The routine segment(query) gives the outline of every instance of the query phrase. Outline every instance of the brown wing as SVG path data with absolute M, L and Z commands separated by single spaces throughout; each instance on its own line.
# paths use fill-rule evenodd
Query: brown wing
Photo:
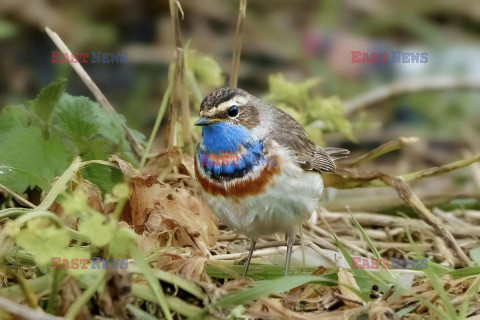
M 309 140 L 306 132 L 296 120 L 281 110 L 275 107 L 272 107 L 274 110 L 273 114 L 274 118 L 274 123 L 278 123 L 279 127 L 273 128 L 274 131 L 272 135 L 275 137 L 275 141 L 281 145 L 289 148 L 295 152 L 300 166 L 305 170 L 311 170 L 329 172 L 335 172 L 335 167 L 334 160 L 340 159 L 348 156 L 349 152 L 348 150 L 339 148 L 321 148 Z

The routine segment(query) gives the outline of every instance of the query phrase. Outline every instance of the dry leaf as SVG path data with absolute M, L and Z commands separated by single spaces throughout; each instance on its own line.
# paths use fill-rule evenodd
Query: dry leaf
M 162 183 L 153 175 L 145 176 L 129 164 L 118 157 L 112 156 L 109 161 L 117 163 L 129 182 L 131 190 L 129 200 L 121 216 L 122 220 L 133 225 L 137 233 L 143 233 L 144 238 L 140 240 L 143 251 L 170 245 L 181 247 L 190 246 L 198 249 L 196 242 L 210 246 L 215 245 L 218 235 L 217 219 L 199 197 L 196 189 L 190 190 L 182 186 L 173 187 L 169 184 Z M 183 168 L 189 167 L 189 163 L 186 157 L 178 155 L 176 158 L 179 164 L 184 163 Z
M 199 251 L 190 252 L 190 256 L 186 257 L 183 255 L 176 254 L 173 250 L 167 251 L 169 252 L 163 251 L 160 255 L 157 261 L 157 268 L 170 272 L 177 274 L 185 278 L 196 281 L 200 281 L 205 282 L 209 280 L 208 276 L 205 273 L 205 265 L 208 259 Z
M 355 301 L 359 301 L 358 296 L 347 287 L 343 285 L 346 285 L 352 287 L 358 290 L 360 290 L 355 280 L 354 276 L 343 267 L 339 267 L 338 276 L 338 280 L 340 291 L 342 296 Z M 346 300 L 343 300 L 345 304 L 350 307 L 357 307 L 360 305 L 357 303 Z
M 311 314 L 305 313 L 298 313 L 287 309 L 277 300 L 269 298 L 263 298 L 258 301 L 251 307 L 245 313 L 255 319 L 280 319 L 303 320 L 307 320 L 320 319 L 319 317 Z

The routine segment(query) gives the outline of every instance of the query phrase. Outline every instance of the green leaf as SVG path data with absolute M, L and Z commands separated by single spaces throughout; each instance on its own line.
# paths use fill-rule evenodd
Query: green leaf
M 309 99 L 309 94 L 310 90 L 317 86 L 321 80 L 318 78 L 311 78 L 306 80 L 302 82 L 291 82 L 286 80 L 283 75 L 284 74 L 278 74 L 270 75 L 268 79 L 269 87 L 269 91 L 271 98 L 275 101 L 281 101 L 286 102 L 296 107 L 301 107 L 301 105 Z
M 72 157 L 65 149 L 60 140 L 60 139 L 53 137 L 47 140 L 44 139 L 40 128 L 34 127 L 16 127 L 3 134 L 0 140 L 0 165 L 12 167 L 38 177 L 47 181 L 51 181 L 56 176 L 63 172 L 67 167 Z M 17 193 L 22 193 L 25 189 L 26 180 L 24 175 L 14 172 L 10 172 L 5 176 L 0 173 L 0 181 Z M 18 183 L 12 183 L 12 175 L 17 175 Z M 27 184 L 32 187 L 38 184 L 34 181 L 30 180 Z
M 23 106 L 7 106 L 0 112 L 0 134 L 7 132 L 13 128 L 18 127 L 27 127 L 35 123 L 34 119 L 34 115 L 31 110 L 28 109 Z
M 8 166 L 0 166 L 0 181 L 5 185 L 10 186 L 14 190 L 26 190 L 31 183 L 36 185 L 46 192 L 50 190 L 50 186 L 48 182 L 40 177 L 20 169 Z
M 76 97 L 64 93 L 54 111 L 52 123 L 57 132 L 67 139 L 77 155 L 81 156 L 83 160 L 107 160 L 110 155 L 115 154 L 128 161 L 134 163 L 135 161 L 129 144 L 125 137 L 123 126 L 125 121 L 123 117 L 119 115 L 112 115 L 103 110 L 98 104 L 85 97 Z M 110 192 L 112 188 L 116 183 L 121 182 L 123 178 L 119 170 L 99 165 L 91 165 L 83 170 L 83 176 L 90 181 L 98 186 L 103 194 Z
M 82 259 L 90 259 L 90 254 L 86 250 L 79 248 L 69 247 L 71 239 L 68 234 L 67 230 L 63 228 L 59 228 L 53 225 L 51 225 L 49 220 L 41 218 L 37 218 L 27 222 L 27 227 L 21 230 L 16 236 L 16 243 L 33 256 L 35 263 L 41 266 L 50 266 L 52 262 L 52 257 L 58 257 L 62 259 L 67 259 L 70 261 L 75 258 Z
M 212 57 L 205 55 L 200 54 L 193 50 L 189 50 L 186 61 L 187 70 L 188 69 L 192 70 L 195 76 L 199 81 L 214 87 L 219 87 L 223 85 L 225 81 L 224 77 L 222 75 L 222 69 L 218 64 Z
M 108 219 L 104 216 L 99 213 L 95 212 L 80 220 L 78 226 L 78 231 L 82 234 L 88 237 L 91 243 L 98 247 L 103 247 L 111 242 L 113 233 L 116 227 L 114 221 Z
M 120 170 L 102 165 L 96 164 L 92 164 L 85 168 L 82 172 L 82 176 L 91 182 L 98 186 L 102 193 L 103 194 L 109 193 L 113 188 L 117 184 L 124 181 L 123 175 Z M 86 157 L 88 159 L 101 159 L 100 157 L 96 158 Z
M 122 258 L 126 256 L 128 252 L 128 246 L 133 243 L 135 243 L 136 235 L 134 231 L 128 228 L 121 228 L 117 229 L 113 232 L 112 239 L 109 246 L 109 255 L 114 258 Z
M 135 319 L 142 320 L 156 320 L 157 318 L 143 310 L 131 304 L 129 304 L 128 303 L 127 308 L 135 317 Z
M 448 274 L 454 279 L 458 279 L 469 276 L 476 275 L 480 274 L 480 266 L 476 266 L 474 267 L 466 267 L 461 269 L 453 270 Z M 429 267 L 431 263 L 429 260 Z
M 316 78 L 311 78 L 301 82 L 291 82 L 286 80 L 282 74 L 269 75 L 269 93 L 265 99 L 290 115 L 302 125 L 308 132 L 310 137 L 315 143 L 319 144 L 323 142 L 322 132 L 338 132 L 344 135 L 352 141 L 356 141 L 354 136 L 351 123 L 344 117 L 342 105 L 340 99 L 334 96 L 326 98 L 319 95 L 311 94 L 312 89 L 320 83 L 320 79 Z
M 44 123 L 46 127 L 49 125 L 52 112 L 55 106 L 59 100 L 62 94 L 65 90 L 67 83 L 67 79 L 63 78 L 60 78 L 55 81 L 51 83 L 46 87 L 42 89 L 35 99 L 27 102 L 27 104 L 38 116 Z
M 327 130 L 333 132 L 338 132 L 342 134 L 352 141 L 356 141 L 356 139 L 353 135 L 352 130 L 352 125 L 344 116 L 341 102 L 339 98 L 335 96 L 327 98 L 319 96 L 314 96 L 308 103 L 309 117 L 313 120 L 319 120 L 324 123 Z
M 106 115 L 102 113 L 99 107 L 87 97 L 75 97 L 65 93 L 61 98 L 56 109 L 54 111 L 54 115 L 52 121 L 52 125 L 57 129 L 68 136 L 78 149 L 78 152 L 82 153 L 89 150 L 89 143 L 93 136 L 97 135 L 102 125 L 108 123 L 109 120 Z
M 242 304 L 247 301 L 256 300 L 274 293 L 282 293 L 304 284 L 312 282 L 328 285 L 336 282 L 324 276 L 302 275 L 298 275 L 296 276 L 291 276 L 283 277 L 273 280 L 267 280 L 257 281 L 254 287 L 239 291 L 234 292 L 220 299 L 211 305 L 216 307 L 219 306 L 235 305 Z

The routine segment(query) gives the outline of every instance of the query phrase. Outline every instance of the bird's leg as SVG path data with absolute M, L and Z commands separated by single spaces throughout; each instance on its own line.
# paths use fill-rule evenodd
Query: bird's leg
M 245 266 L 244 272 L 243 274 L 243 278 L 245 278 L 247 274 L 250 263 L 253 253 L 256 243 L 256 241 L 252 240 L 251 242 L 251 246 L 249 252 Z
M 284 276 L 287 276 L 288 274 L 292 252 L 292 248 L 294 243 L 295 243 L 295 233 L 293 232 L 289 232 L 287 233 L 286 234 L 286 239 L 287 245 L 286 260 L 285 267 Z

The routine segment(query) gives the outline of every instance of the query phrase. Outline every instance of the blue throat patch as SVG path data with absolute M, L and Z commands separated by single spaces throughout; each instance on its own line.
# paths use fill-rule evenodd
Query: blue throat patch
M 264 149 L 263 142 L 254 139 L 248 130 L 244 127 L 240 125 L 234 125 L 224 122 L 213 123 L 202 128 L 203 136 L 203 141 L 199 146 L 197 150 L 197 160 L 207 174 L 214 179 L 231 179 L 241 177 L 245 175 L 264 160 Z M 240 157 L 229 163 L 215 163 L 211 161 L 205 161 L 205 157 L 212 155 L 222 160 L 222 154 L 235 153 L 239 151 L 240 147 L 246 148 L 246 153 Z

